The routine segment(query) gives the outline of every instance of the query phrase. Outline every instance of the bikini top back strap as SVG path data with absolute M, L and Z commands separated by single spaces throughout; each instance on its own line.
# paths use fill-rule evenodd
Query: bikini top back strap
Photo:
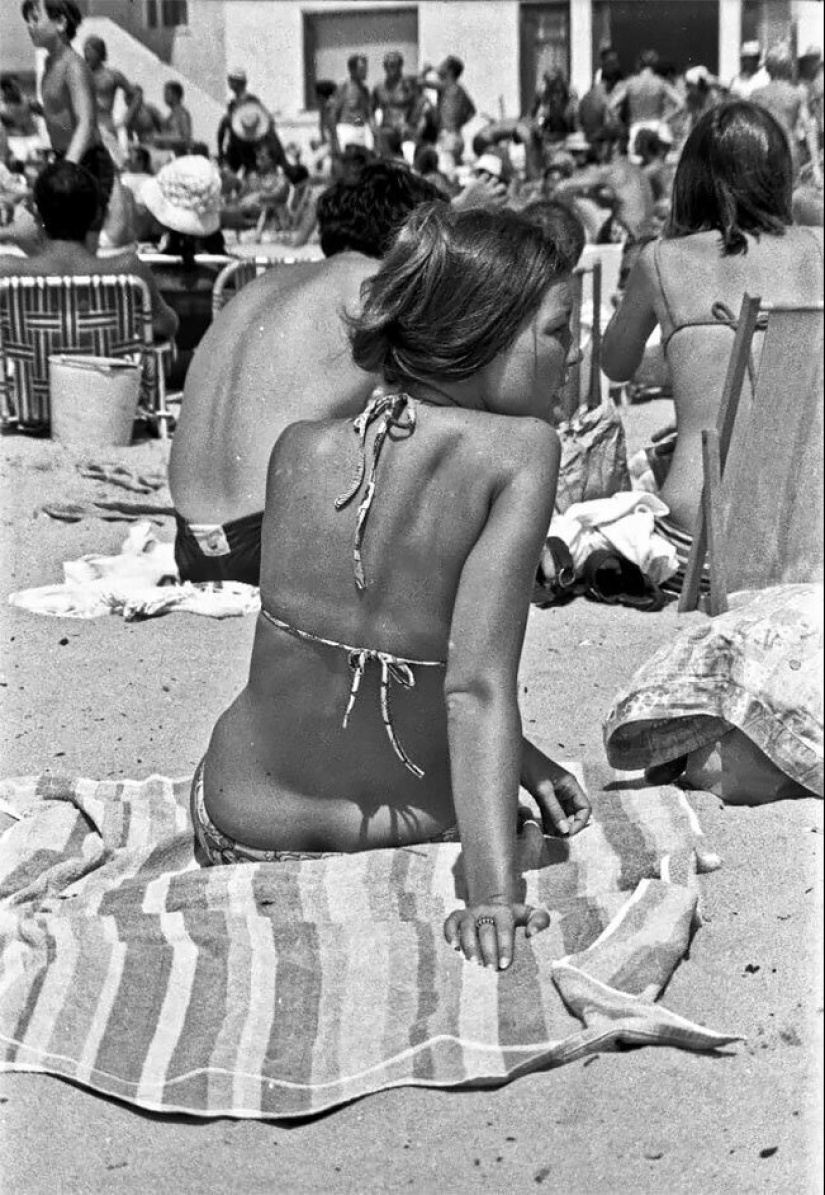
M 358 508 L 353 553 L 355 581 L 357 589 L 364 591 L 367 587 L 361 552 L 366 525 L 376 488 L 376 473 L 382 447 L 391 429 L 395 428 L 411 434 L 416 425 L 416 411 L 414 401 L 408 394 L 400 392 L 393 394 L 378 394 L 372 397 L 362 413 L 353 420 L 353 427 L 359 438 L 359 456 L 355 474 L 350 488 L 334 500 L 335 509 L 340 511 L 349 504 L 362 488 L 366 472 L 366 437 L 369 426 L 374 422 L 378 423 L 372 451 L 371 467 L 363 497 Z

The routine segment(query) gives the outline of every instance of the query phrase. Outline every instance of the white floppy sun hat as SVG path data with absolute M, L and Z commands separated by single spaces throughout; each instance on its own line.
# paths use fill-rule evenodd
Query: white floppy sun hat
M 217 231 L 220 225 L 221 179 L 217 167 L 205 157 L 198 155 L 186 155 L 173 160 L 166 165 L 140 189 L 140 200 L 163 226 L 179 233 L 196 236 L 207 236 Z

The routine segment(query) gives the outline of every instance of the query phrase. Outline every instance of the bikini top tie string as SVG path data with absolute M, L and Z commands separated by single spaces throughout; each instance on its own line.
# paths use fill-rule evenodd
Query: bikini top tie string
M 379 699 L 382 719 L 387 736 L 396 755 L 407 769 L 419 779 L 423 777 L 423 770 L 410 759 L 397 737 L 393 723 L 390 699 L 390 683 L 394 681 L 409 690 L 415 686 L 414 667 L 445 667 L 444 661 L 424 660 L 400 657 L 388 652 L 345 644 L 295 627 L 271 613 L 263 606 L 260 613 L 264 619 L 282 631 L 298 639 L 342 650 L 347 653 L 348 665 L 352 674 L 352 679 L 348 701 L 342 723 L 342 728 L 346 728 L 358 694 L 367 664 L 373 661 L 380 665 Z
M 369 426 L 374 422 L 379 421 L 373 445 L 371 466 L 364 494 L 358 508 L 353 553 L 356 589 L 363 591 L 367 588 L 361 552 L 366 525 L 376 488 L 376 472 L 381 450 L 389 432 L 393 429 L 400 429 L 411 435 L 416 423 L 416 413 L 414 401 L 408 394 L 400 392 L 395 394 L 380 394 L 372 397 L 362 413 L 353 420 L 353 427 L 359 438 L 359 458 L 353 482 L 348 490 L 335 499 L 334 506 L 339 511 L 348 505 L 362 488 L 366 472 L 366 437 Z

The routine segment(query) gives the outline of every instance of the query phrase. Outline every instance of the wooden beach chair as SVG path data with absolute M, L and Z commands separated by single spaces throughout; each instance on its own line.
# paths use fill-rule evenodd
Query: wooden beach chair
M 120 358 L 139 358 L 142 364 L 141 404 L 163 438 L 169 434 L 164 365 L 174 351 L 174 341 L 153 341 L 151 296 L 145 282 L 135 275 L 69 277 L 65 276 L 13 277 L 0 280 L 0 425 L 45 433 L 50 427 L 49 381 L 49 355 L 59 353 Z
M 680 613 L 697 608 L 703 566 L 707 557 L 710 582 L 709 614 L 715 615 L 728 609 L 727 593 L 732 591 L 823 579 L 823 305 L 770 305 L 748 295 L 744 296 L 715 429 L 703 431 L 703 481 L 702 500 L 679 604 Z M 767 323 L 758 372 L 753 368 L 752 345 L 758 323 Z M 742 397 L 745 375 L 750 374 L 752 398 Z

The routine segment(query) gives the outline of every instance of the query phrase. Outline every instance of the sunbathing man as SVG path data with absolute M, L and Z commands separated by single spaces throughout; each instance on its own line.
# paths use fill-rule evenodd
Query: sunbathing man
M 260 540 L 268 461 L 273 446 L 284 427 L 298 418 L 317 419 L 356 414 L 378 380 L 353 365 L 339 313 L 357 304 L 361 284 L 375 273 L 393 231 L 419 203 L 440 197 L 436 189 L 401 165 L 379 162 L 366 166 L 357 184 L 337 183 L 319 198 L 317 214 L 326 261 L 276 267 L 242 289 L 204 336 L 188 371 L 179 421 L 171 450 L 169 481 L 177 516 L 176 557 L 182 580 L 238 580 L 258 585 L 260 565 Z M 338 381 L 334 396 L 320 380 L 336 369 Z
M 51 144 L 57 156 L 80 165 L 91 174 L 98 187 L 99 208 L 91 227 L 90 249 L 96 247 L 96 237 L 102 226 L 116 179 L 115 163 L 101 141 L 93 83 L 90 71 L 84 60 L 72 48 L 71 44 L 81 20 L 81 13 L 73 0 L 23 0 L 22 13 L 34 47 L 46 50 L 47 56 L 41 87 L 43 112 Z
M 34 203 L 47 240 L 42 248 L 28 258 L 0 256 L 0 277 L 59 275 L 79 276 L 136 274 L 146 282 L 152 299 L 153 331 L 158 339 L 175 335 L 178 323 L 176 313 L 163 301 L 150 268 L 139 259 L 135 251 L 127 251 L 102 258 L 89 251 L 85 240 L 98 212 L 99 197 L 94 180 L 89 173 L 75 163 L 63 160 L 46 165 L 34 184 Z

